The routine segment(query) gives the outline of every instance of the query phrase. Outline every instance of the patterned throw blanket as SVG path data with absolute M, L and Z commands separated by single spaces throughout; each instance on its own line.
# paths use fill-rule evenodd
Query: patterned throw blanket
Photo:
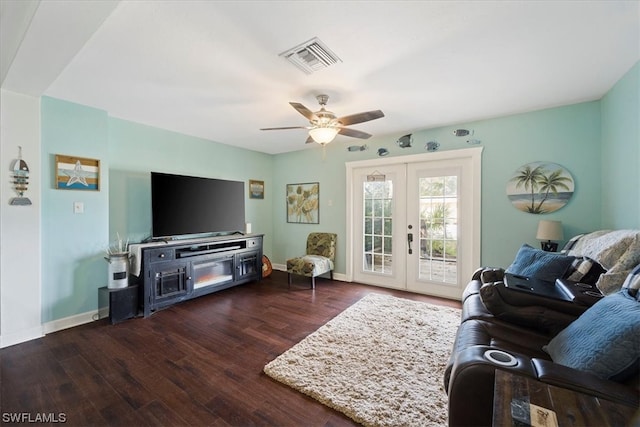
M 588 257 L 595 260 L 607 270 L 598 280 L 596 284 L 603 294 L 610 294 L 619 290 L 627 276 L 634 267 L 640 264 L 640 230 L 602 230 L 579 236 L 566 255 Z

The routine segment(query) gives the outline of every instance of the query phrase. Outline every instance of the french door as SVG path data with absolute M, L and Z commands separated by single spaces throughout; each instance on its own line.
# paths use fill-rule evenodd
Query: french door
M 347 163 L 348 210 L 347 275 L 354 281 L 375 285 L 452 298 L 459 298 L 474 269 L 479 265 L 480 259 L 480 148 L 447 152 Z

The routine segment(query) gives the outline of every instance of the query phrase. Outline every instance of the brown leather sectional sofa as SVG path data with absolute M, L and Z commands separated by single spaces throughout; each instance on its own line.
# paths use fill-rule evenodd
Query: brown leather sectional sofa
M 517 281 L 502 269 L 480 268 L 475 272 L 462 297 L 463 305 L 461 322 L 444 377 L 444 383 L 449 399 L 449 426 L 492 426 L 495 373 L 498 369 L 529 377 L 541 382 L 636 408 L 640 405 L 639 392 L 640 388 L 639 371 L 640 359 L 632 363 L 625 375 L 606 379 L 589 371 L 580 370 L 554 362 L 546 346 L 567 326 L 577 327 L 581 322 L 573 323 L 595 303 L 604 298 L 595 286 L 586 293 L 577 288 L 571 297 L 571 290 L 563 292 L 567 297 L 556 297 L 529 292 L 533 287 L 526 286 L 516 289 Z M 632 304 L 635 313 L 634 301 L 640 308 L 640 295 L 633 291 Z M 638 338 L 631 338 L 635 341 L 633 353 L 639 351 Z M 560 285 L 551 282 L 551 286 L 556 288 Z

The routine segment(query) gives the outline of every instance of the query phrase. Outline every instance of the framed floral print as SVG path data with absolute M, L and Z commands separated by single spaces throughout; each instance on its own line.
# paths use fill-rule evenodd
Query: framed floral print
M 286 190 L 287 223 L 315 224 L 319 224 L 319 182 L 305 183 L 287 184 Z

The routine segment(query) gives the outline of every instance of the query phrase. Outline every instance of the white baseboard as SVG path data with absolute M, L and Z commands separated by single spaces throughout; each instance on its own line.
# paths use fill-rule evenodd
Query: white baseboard
M 348 282 L 346 274 L 338 273 L 334 272 L 333 275 L 333 279 L 339 281 L 343 281 Z M 287 271 L 286 266 L 287 265 L 281 264 L 272 264 L 272 269 L 285 272 Z
M 98 310 L 93 310 L 93 311 L 82 313 L 64 318 L 45 323 L 43 326 L 43 330 L 44 334 L 48 334 L 73 327 L 88 323 L 98 319 Z
M 14 333 L 0 335 L 0 348 L 3 348 L 26 342 L 35 339 L 43 337 L 44 335 L 42 326 L 38 326 L 29 329 Z
M 348 278 L 347 278 L 346 274 L 338 273 L 334 272 L 333 277 L 333 279 L 338 281 L 349 282 Z
M 285 271 L 286 273 L 286 265 L 280 264 L 272 264 L 272 269 L 280 271 Z

